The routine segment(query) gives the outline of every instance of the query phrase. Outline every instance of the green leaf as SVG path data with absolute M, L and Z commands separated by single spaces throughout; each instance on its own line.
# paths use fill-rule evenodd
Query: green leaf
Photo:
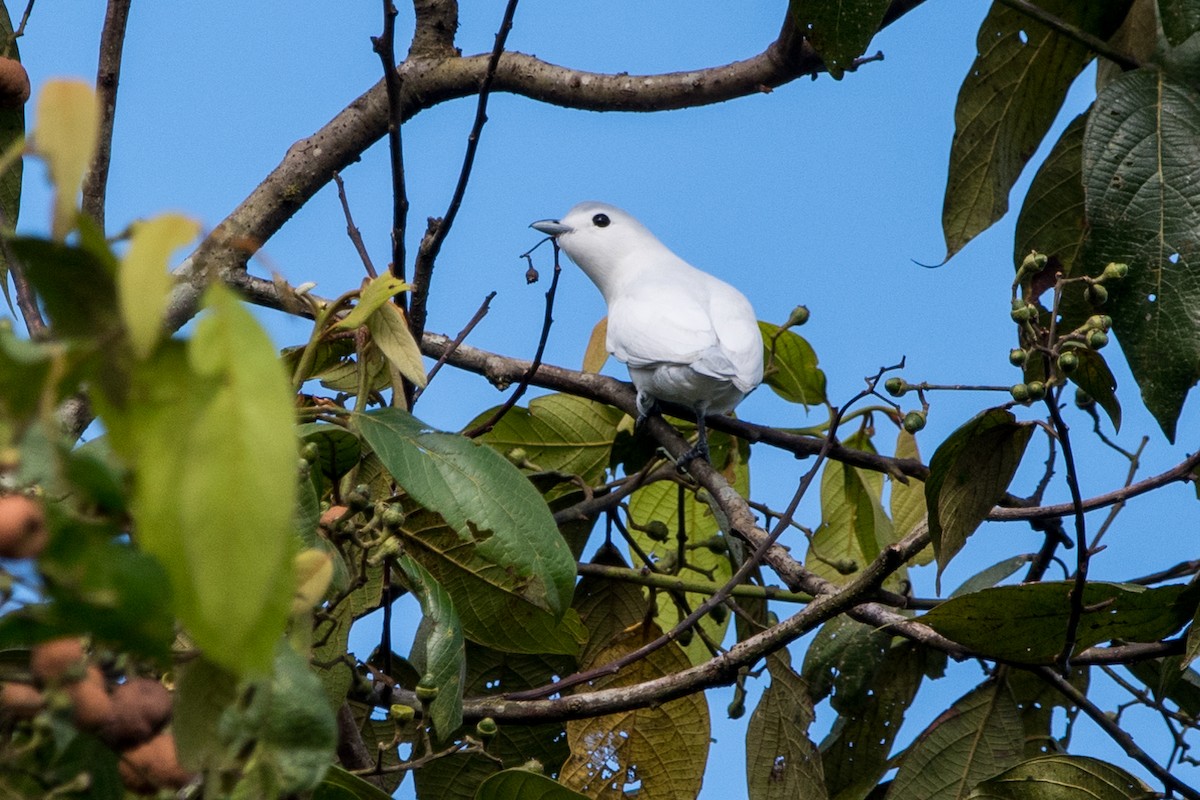
M 1068 375 L 1068 379 L 1093 398 L 1108 415 L 1115 431 L 1119 432 L 1122 418 L 1121 406 L 1115 394 L 1116 380 L 1102 355 L 1090 349 L 1080 348 L 1072 348 L 1079 361 L 1078 367 Z
M 392 366 L 415 386 L 422 387 L 428 384 L 420 350 L 413 336 L 403 311 L 393 303 L 386 302 L 367 318 L 366 325 L 371 334 L 372 340 Z
M 1069 744 L 1075 721 L 1080 711 L 1079 707 L 1034 672 L 1016 669 L 1006 669 L 1003 673 L 1020 710 L 1024 732 L 1024 752 L 1026 759 L 1049 753 L 1064 752 Z M 1089 684 L 1089 667 L 1072 669 L 1069 681 L 1086 696 Z M 1063 732 L 1061 739 L 1054 735 L 1055 728 L 1061 728 Z M 1061 725 L 1065 716 L 1066 725 Z
M 404 556 L 396 561 L 405 576 L 405 584 L 420 602 L 424 618 L 422 623 L 426 630 L 422 639 L 424 647 L 420 654 L 414 653 L 411 660 L 424 672 L 421 680 L 423 684 L 437 687 L 438 693 L 430 705 L 430 716 L 439 737 L 445 741 L 462 725 L 462 706 L 465 665 L 465 646 L 462 627 L 453 603 L 449 596 L 428 571 L 410 557 Z
M 164 333 L 163 320 L 167 298 L 174 281 L 168 270 L 168 262 L 173 252 L 196 237 L 200 229 L 199 223 L 179 214 L 168 213 L 148 220 L 134 222 L 131 227 L 129 247 L 117 273 L 117 285 L 122 316 L 130 342 L 138 358 L 147 358 Z
M 951 434 L 935 452 L 930 462 L 930 475 L 925 484 L 931 538 L 938 565 L 938 582 L 946 566 L 1007 490 L 1034 429 L 1032 424 L 1016 422 L 1015 417 L 1004 408 L 993 408 L 980 413 Z
M 889 508 L 892 516 L 893 536 L 898 540 L 908 535 L 920 524 L 926 520 L 928 514 L 925 495 L 924 482 L 910 477 L 904 483 L 895 475 L 889 475 L 891 486 Z M 898 434 L 894 457 L 901 459 L 921 460 L 915 435 L 901 429 Z M 932 546 L 926 546 L 909 562 L 910 566 L 922 566 L 931 562 L 934 556 Z
M 193 338 L 186 344 L 171 342 L 135 368 L 127 402 L 102 396 L 96 399 L 114 447 L 132 467 L 135 477 L 134 498 L 135 538 L 139 545 L 161 561 L 170 575 L 180 618 L 197 644 L 211 659 L 237 673 L 267 669 L 285 624 L 292 597 L 292 526 L 295 503 L 297 458 L 291 391 L 267 335 L 229 290 L 215 284 L 206 295 L 207 314 L 198 321 Z
M 475 795 L 476 800 L 586 800 L 586 796 L 573 791 L 544 776 L 522 768 L 513 768 L 498 773 L 485 780 L 479 787 Z
M 1173 656 L 1164 658 L 1134 662 L 1124 665 L 1136 678 L 1144 683 L 1154 694 L 1157 699 L 1162 700 L 1168 699 L 1174 702 L 1182 712 L 1194 718 L 1200 715 L 1200 674 L 1194 669 L 1183 666 L 1183 657 Z
M 891 649 L 879 665 L 879 675 L 865 704 L 852 713 L 839 715 L 830 733 L 820 745 L 826 786 L 830 797 L 838 797 L 853 786 L 862 792 L 852 792 L 850 796 L 865 797 L 888 769 L 888 756 L 897 733 L 902 726 L 905 714 L 915 697 L 926 668 L 926 655 L 914 645 L 905 643 Z
M 359 296 L 358 302 L 354 309 L 334 326 L 342 330 L 352 330 L 366 324 L 369 317 L 399 293 L 411 289 L 411 285 L 389 273 L 367 281 Z
M 1167 41 L 1173 48 L 1182 44 L 1189 38 L 1200 30 L 1200 4 L 1193 0 L 1157 0 L 1160 22 Z
M 787 401 L 808 406 L 825 403 L 826 375 L 819 369 L 817 356 L 809 343 L 798 334 L 767 322 L 758 321 L 764 340 L 764 361 L 767 366 L 764 372 L 764 382 L 778 395 Z
M 975 574 L 951 593 L 950 598 L 966 595 L 994 586 L 1013 574 L 1032 559 L 1031 554 L 1019 554 L 1000 561 Z
M 313 792 L 312 800 L 391 800 L 391 795 L 369 782 L 336 765 L 331 765 L 322 781 Z
M 304 659 L 283 641 L 278 641 L 271 678 L 244 681 L 237 692 L 241 701 L 223 711 L 218 728 L 227 754 L 248 754 L 244 771 L 233 794 L 248 797 L 275 797 L 310 791 L 320 784 L 333 760 L 337 741 L 337 729 L 334 714 L 326 700 L 321 684 Z
M 190 771 L 214 770 L 233 764 L 233 756 L 225 752 L 219 734 L 221 718 L 227 708 L 233 705 L 238 695 L 237 677 L 224 668 L 201 656 L 178 665 L 173 711 L 172 727 L 181 764 Z
M 480 644 L 512 652 L 574 654 L 587 636 L 576 614 L 569 610 L 564 614 L 552 613 L 528 597 L 529 578 L 497 563 L 494 558 L 474 547 L 464 546 L 463 538 L 438 515 L 416 507 L 410 509 L 401 532 L 406 552 L 428 570 L 453 599 L 467 638 Z
M 34 342 L 16 335 L 9 320 L 0 323 L 0 411 L 9 424 L 15 424 L 30 420 L 38 412 L 44 392 L 51 391 L 57 395 L 46 383 L 50 376 L 55 356 L 61 354 L 61 349 L 51 345 Z
M 767 658 L 771 681 L 751 716 L 746 733 L 746 772 L 749 800 L 790 800 L 795 797 L 810 800 L 822 800 L 827 797 L 819 752 L 806 734 L 814 718 L 813 703 L 804 680 L 791 669 L 778 653 Z
M 1018 11 L 1001 3 L 994 3 L 977 35 L 977 56 L 960 89 L 955 115 L 955 126 L 943 212 L 943 225 L 949 258 L 1007 212 L 1009 192 L 1056 117 L 1070 85 L 1094 56 L 1085 46 L 1050 29 Z M 1042 0 L 1037 4 L 1050 14 L 1106 40 L 1123 20 L 1129 1 L 1083 4 L 1074 0 Z
M 802 33 L 821 57 L 831 77 L 840 80 L 845 71 L 852 68 L 854 60 L 865 51 L 881 24 L 889 5 L 889 0 L 790 0 L 790 14 Z
M 1014 239 L 1014 265 L 1019 266 L 1027 255 L 1034 250 L 1056 260 L 1056 268 L 1068 277 L 1075 275 L 1086 235 L 1085 199 L 1082 178 L 1082 156 L 1084 132 L 1088 114 L 1084 113 L 1074 118 L 1064 131 L 1036 173 L 1025 196 L 1017 221 Z M 1068 290 L 1075 288 L 1076 303 L 1083 305 L 1083 288 L 1068 286 Z
M 533 469 L 577 475 L 590 484 L 601 481 L 609 462 L 613 440 L 624 414 L 613 407 L 594 401 L 565 394 L 549 394 L 530 401 L 528 408 L 517 407 L 511 408 L 492 430 L 478 438 L 505 455 L 518 448 L 525 451 L 525 457 Z M 491 418 L 495 411 L 494 407 L 482 413 L 465 428 L 469 430 Z
M 946 601 L 919 619 L 945 636 L 986 657 L 1026 664 L 1051 664 L 1064 648 L 1070 611 L 1071 582 L 1049 582 L 990 588 Z M 1134 584 L 1088 583 L 1084 593 L 1084 608 L 1074 645 L 1077 650 L 1115 639 L 1139 642 L 1157 641 L 1177 631 L 1190 620 L 1196 606 L 1194 596 L 1180 585 L 1148 589 Z
M 908 749 L 888 794 L 889 800 L 960 800 L 981 780 L 1017 763 L 1023 754 L 1024 730 L 1016 703 L 1006 683 L 999 681 L 988 681 L 956 702 L 930 725 Z
M 116 263 L 111 254 L 101 255 L 86 249 L 41 239 L 18 237 L 8 243 L 13 253 L 25 267 L 26 275 L 38 293 L 57 335 L 94 341 L 108 341 L 115 338 L 121 324 L 117 313 L 118 301 L 115 279 Z
M 90 166 L 99 133 L 100 111 L 98 99 L 92 86 L 81 80 L 52 79 L 43 86 L 37 101 L 37 126 L 33 136 L 33 148 L 46 161 L 55 197 L 52 229 L 54 238 L 61 240 L 75 224 L 78 198 L 84 175 Z
M 639 489 L 630 496 L 629 507 L 631 518 L 642 528 L 653 522 L 662 523 L 670 534 L 668 542 L 657 541 L 644 531 L 631 529 L 630 535 L 642 550 L 659 560 L 676 558 L 679 545 L 679 492 L 684 491 L 683 523 L 686 540 L 686 568 L 680 568 L 684 576 L 695 570 L 714 582 L 723 583 L 732 575 L 733 567 L 728 552 L 715 552 L 703 544 L 723 535 L 720 524 L 711 507 L 673 481 L 657 481 Z M 663 629 L 671 629 L 687 615 L 676 601 L 681 598 L 687 609 L 693 609 L 707 598 L 702 594 L 685 592 L 679 595 L 659 591 L 654 621 Z M 728 461 L 723 465 L 719 453 L 718 442 L 729 437 L 713 435 L 710 439 L 714 462 L 722 467 L 732 487 L 742 496 L 749 496 L 749 468 L 741 459 L 743 454 L 735 448 L 726 449 Z M 729 617 L 715 617 L 710 614 L 702 618 L 697 625 L 714 641 L 722 641 L 729 624 Z M 711 652 L 699 635 L 683 646 L 693 664 L 699 664 L 711 659 Z
M 862 708 L 871 695 L 877 674 L 889 651 L 892 635 L 844 616 L 832 618 L 821 626 L 804 656 L 802 675 L 815 702 L 834 692 L 831 706 L 840 714 L 848 714 Z
M 360 431 L 400 486 L 419 504 L 441 515 L 458 534 L 462 546 L 520 582 L 519 593 L 523 600 L 558 617 L 570 604 L 575 574 L 574 561 L 543 499 L 516 467 L 490 448 L 458 435 L 435 431 L 400 408 L 387 408 L 353 417 Z
M 1025 761 L 979 784 L 969 796 L 969 800 L 1104 800 L 1149 800 L 1157 795 L 1138 779 L 1124 770 L 1092 758 L 1062 755 L 1048 755 Z
M 1200 304 L 1200 185 L 1194 179 L 1194 166 L 1200 159 L 1200 94 L 1158 70 L 1142 69 L 1123 74 L 1099 94 L 1087 127 L 1083 157 L 1088 220 L 1092 230 L 1087 251 L 1089 271 L 1096 271 L 1111 261 L 1129 264 L 1129 276 L 1109 287 L 1108 312 L 1114 319 L 1113 327 L 1146 405 L 1171 441 L 1187 393 L 1200 377 L 1200 320 L 1193 312 Z
M 335 482 L 357 465 L 362 453 L 360 438 L 353 432 L 338 425 L 312 422 L 297 426 L 296 433 L 303 443 L 316 443 L 318 447 L 318 457 L 314 465 L 327 480 Z

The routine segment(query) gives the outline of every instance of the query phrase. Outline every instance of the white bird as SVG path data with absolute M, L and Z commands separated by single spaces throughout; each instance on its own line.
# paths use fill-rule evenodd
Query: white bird
M 575 206 L 562 219 L 535 221 L 530 227 L 551 236 L 602 292 L 608 307 L 606 350 L 627 366 L 636 390 L 639 425 L 654 409 L 659 400 L 686 406 L 695 411 L 699 436 L 697 445 L 680 460 L 681 465 L 696 457 L 709 458 L 704 415 L 728 413 L 761 382 L 763 374 L 763 342 L 755 313 L 747 298 L 733 286 L 688 264 L 664 245 L 632 215 L 611 205 L 588 200 Z

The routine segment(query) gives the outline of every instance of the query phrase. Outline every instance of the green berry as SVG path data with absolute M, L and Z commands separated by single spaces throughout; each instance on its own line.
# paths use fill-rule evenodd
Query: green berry
M 1043 399 L 1046 395 L 1047 390 L 1045 384 L 1040 381 L 1030 381 L 1026 386 L 1029 398 L 1034 401 Z
M 1078 356 L 1074 352 L 1067 351 L 1060 355 L 1057 362 L 1059 369 L 1064 373 L 1070 373 L 1077 369 L 1079 362 Z
M 416 686 L 415 693 L 418 699 L 424 704 L 430 703 L 435 700 L 439 693 L 439 687 L 422 681 Z
M 1093 330 L 1088 336 L 1087 342 L 1089 347 L 1094 350 L 1100 350 L 1108 344 L 1109 338 L 1107 334 L 1102 330 Z
M 926 424 L 926 416 L 924 412 L 920 411 L 911 411 L 904 416 L 902 423 L 903 429 L 911 434 L 915 434 L 924 428 Z
M 660 520 L 653 520 L 645 526 L 644 531 L 651 540 L 659 542 L 665 542 L 669 540 L 670 536 L 670 532 L 665 523 Z
M 1029 389 L 1027 385 L 1023 383 L 1014 385 L 1010 389 L 1010 394 L 1015 401 L 1023 403 L 1029 401 L 1030 397 Z
M 1105 304 L 1108 298 L 1108 291 L 1102 284 L 1091 284 L 1085 291 L 1085 298 L 1092 306 L 1099 306 Z
M 897 398 L 902 397 L 907 393 L 909 387 L 903 378 L 897 377 L 891 377 L 886 380 L 884 384 L 885 391 L 890 395 Z
M 382 515 L 382 521 L 385 527 L 392 529 L 400 528 L 404 523 L 406 519 L 406 515 L 401 504 L 390 504 L 384 511 Z
M 392 704 L 389 709 L 389 715 L 393 721 L 403 724 L 408 722 L 414 719 L 417 711 L 411 706 L 404 704 Z
M 485 717 L 478 722 L 476 726 L 476 733 L 480 738 L 485 740 L 494 737 L 498 731 L 498 726 L 493 718 L 489 717 Z
M 301 450 L 301 456 L 303 460 L 310 464 L 316 462 L 320 453 L 320 449 L 318 444 L 314 442 L 309 442 L 304 445 Z
M 1012 365 L 1017 366 L 1022 366 L 1027 362 L 1028 354 L 1024 349 L 1018 348 L 1013 348 L 1009 354 L 1009 360 Z
M 810 317 L 810 313 L 806 306 L 800 305 L 794 308 L 790 314 L 784 326 L 785 329 L 804 325 Z
M 1095 400 L 1082 389 L 1076 389 L 1074 400 L 1076 407 L 1083 409 L 1087 409 L 1093 407 L 1095 404 Z
M 729 613 L 728 607 L 723 604 L 719 604 L 715 606 L 708 612 L 710 617 L 718 624 L 722 624 L 728 619 Z
M 1112 279 L 1119 280 L 1124 278 L 1128 275 L 1129 269 L 1128 265 L 1123 263 L 1109 263 L 1106 267 L 1101 277 L 1103 280 Z

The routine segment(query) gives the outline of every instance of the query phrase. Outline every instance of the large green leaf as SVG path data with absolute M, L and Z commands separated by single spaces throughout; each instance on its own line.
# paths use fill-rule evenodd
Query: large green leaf
M 1024 732 L 1018 708 L 1006 683 L 992 679 L 957 701 L 925 730 L 907 751 L 888 794 L 888 800 L 959 800 L 965 797 L 979 781 L 1017 763 L 1023 754 Z
M 1025 196 L 1017 221 L 1014 239 L 1014 264 L 1018 267 L 1029 253 L 1035 250 L 1056 260 L 1056 268 L 1066 276 L 1076 275 L 1077 260 L 1086 237 L 1085 202 L 1082 178 L 1082 153 L 1084 132 L 1088 114 L 1079 115 L 1068 125 L 1035 175 Z M 1076 302 L 1082 305 L 1082 288 L 1078 288 Z
M 948 258 L 1007 212 L 1009 192 L 1056 117 L 1070 85 L 1093 57 L 1087 47 L 1002 3 L 994 3 L 977 35 L 977 56 L 960 89 L 955 115 L 955 126 L 943 212 L 943 222 Z M 1039 0 L 1038 6 L 1065 21 L 1104 39 L 1113 33 L 1124 18 L 1129 1 L 1084 4 L 1075 0 Z
M 1049 753 L 1064 752 L 1069 744 L 1075 721 L 1080 711 L 1079 707 L 1036 673 L 1017 669 L 1004 669 L 1003 673 L 1020 711 L 1024 732 L 1024 752 L 1026 759 Z M 1088 666 L 1072 670 L 1069 680 L 1082 693 L 1086 696 L 1090 680 L 1090 672 Z M 1061 737 L 1054 734 L 1061 730 Z M 1061 724 L 1065 716 L 1066 725 Z
M 562 614 L 551 613 L 527 597 L 529 578 L 500 564 L 475 548 L 463 546 L 463 538 L 437 514 L 418 508 L 410 512 L 400 532 L 406 553 L 428 570 L 453 600 L 467 638 L 480 644 L 509 652 L 575 654 L 586 637 L 576 613 L 570 610 Z
M 802 669 L 802 674 L 813 699 L 818 701 L 832 693 L 831 706 L 840 714 L 852 713 L 862 707 L 871 695 L 877 674 L 889 651 L 892 633 L 861 623 L 844 616 L 838 616 L 826 622 L 819 630 L 805 653 Z
M 812 347 L 805 339 L 794 332 L 766 322 L 759 321 L 760 330 L 763 336 L 765 353 L 764 383 L 785 400 L 807 406 L 820 404 L 826 402 L 826 376 L 818 366 L 818 358 Z
M 465 644 L 461 625 L 455 607 L 449 596 L 428 571 L 410 557 L 404 556 L 396 561 L 404 575 L 404 583 L 420 602 L 424 616 L 420 640 L 424 651 L 412 655 L 411 659 L 423 672 L 421 684 L 438 688 L 437 695 L 430 704 L 430 716 L 439 737 L 446 740 L 462 725 L 462 704 L 465 667 Z
M 312 794 L 312 800 L 391 800 L 391 794 L 338 766 L 334 765 L 329 768 L 322 781 Z
M 134 535 L 138 544 L 162 562 L 170 576 L 180 618 L 196 643 L 213 660 L 237 673 L 268 669 L 290 608 L 293 575 L 291 558 L 297 458 L 291 393 L 271 342 L 263 330 L 229 290 L 215 284 L 206 295 L 207 313 L 198 321 L 193 338 L 188 343 L 170 342 L 135 368 L 125 402 L 101 395 L 96 399 L 114 447 L 134 469 Z
M 1025 761 L 981 783 L 969 796 L 969 800 L 1149 800 L 1157 795 L 1138 779 L 1124 770 L 1092 758 L 1062 755 L 1047 755 Z
M 993 408 L 980 413 L 951 434 L 935 452 L 930 462 L 930 475 L 925 484 L 930 534 L 938 565 L 938 580 L 948 563 L 962 548 L 967 540 L 1006 491 L 1016 470 L 1033 431 L 1033 424 L 1017 422 L 1011 413 L 1002 408 Z
M 436 431 L 401 409 L 389 408 L 354 416 L 357 427 L 393 477 L 416 502 L 440 515 L 460 537 L 460 544 L 511 577 L 524 601 L 560 617 L 570 603 L 575 574 L 573 557 L 559 533 L 544 500 L 517 468 L 489 447 L 458 435 Z
M 889 0 L 790 0 L 790 14 L 800 30 L 821 57 L 830 75 L 839 80 L 846 70 L 852 67 L 853 60 L 864 52 L 877 31 L 889 6 Z
M 1090 273 L 1113 261 L 1129 264 L 1128 277 L 1110 287 L 1108 306 L 1115 331 L 1146 405 L 1172 441 L 1180 411 L 1188 392 L 1200 376 L 1200 320 L 1193 311 L 1200 306 L 1200 182 L 1195 181 L 1195 165 L 1200 162 L 1200 94 L 1159 70 L 1142 69 L 1126 73 L 1109 84 L 1098 96 L 1085 133 L 1083 158 L 1088 221 L 1092 231 L 1086 251 Z
M 1195 33 L 1200 30 L 1200 4 L 1192 0 L 1158 0 L 1158 8 L 1162 29 L 1168 42 L 1173 48 L 1182 44 Z
M 600 481 L 608 465 L 613 441 L 624 413 L 610 406 L 565 394 L 550 394 L 530 401 L 528 408 L 513 407 L 491 430 L 480 438 L 503 454 L 522 449 L 531 469 L 577 475 L 590 483 Z M 465 427 L 469 430 L 491 418 L 496 409 L 488 409 Z
M 921 621 L 945 636 L 986 657 L 1028 664 L 1051 664 L 1064 649 L 1070 612 L 1071 582 L 1048 582 L 991 588 L 949 600 L 921 617 Z M 1177 631 L 1190 620 L 1196 606 L 1195 593 L 1180 586 L 1150 588 L 1134 585 L 1095 582 L 1087 585 L 1083 598 L 1084 610 L 1079 623 L 1075 647 L 1081 649 L 1115 639 L 1140 642 L 1157 641 Z
M 814 718 L 813 703 L 804 680 L 795 673 L 780 654 L 772 654 L 766 661 L 772 679 L 751 716 L 746 733 L 746 768 L 749 800 L 792 800 L 797 797 L 806 800 L 822 800 L 827 796 L 819 753 L 806 733 Z
M 523 768 L 512 768 L 498 773 L 482 783 L 475 796 L 475 800 L 587 800 L 586 796 L 573 791 L 542 775 Z

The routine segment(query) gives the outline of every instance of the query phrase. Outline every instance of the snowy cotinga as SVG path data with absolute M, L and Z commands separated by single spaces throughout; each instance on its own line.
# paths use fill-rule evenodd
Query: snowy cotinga
M 688 264 L 665 246 L 648 229 L 625 211 L 607 204 L 589 201 L 576 205 L 562 219 L 534 221 L 532 228 L 551 236 L 602 292 L 608 307 L 606 350 L 626 364 L 637 392 L 638 423 L 643 421 L 659 400 L 687 406 L 696 413 L 699 437 L 696 446 L 680 460 L 682 464 L 696 457 L 709 458 L 704 415 L 728 413 L 761 382 L 763 373 L 763 342 L 754 311 L 746 297 L 729 284 Z

